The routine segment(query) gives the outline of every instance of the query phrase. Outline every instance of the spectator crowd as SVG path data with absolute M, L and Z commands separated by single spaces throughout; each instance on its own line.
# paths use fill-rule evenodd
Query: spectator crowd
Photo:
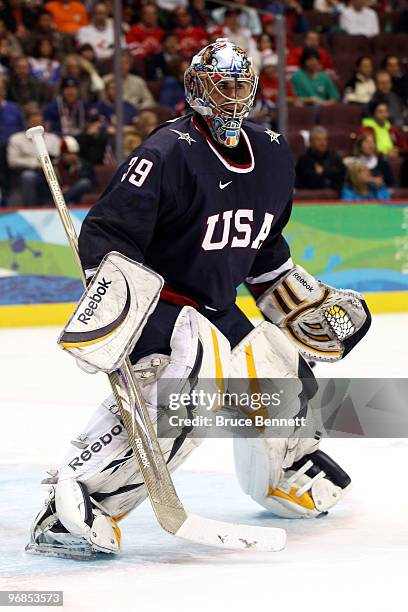
M 125 156 L 141 143 L 161 122 L 188 111 L 184 98 L 183 74 L 196 50 L 222 36 L 246 49 L 260 75 L 257 98 L 249 119 L 277 131 L 278 86 L 276 42 L 277 16 L 283 14 L 286 26 L 286 86 L 289 111 L 287 138 L 296 162 L 296 197 L 300 199 L 339 198 L 350 201 L 408 196 L 408 0 L 250 0 L 235 0 L 234 5 L 221 5 L 215 0 L 124 0 L 121 44 L 122 92 Z M 116 126 L 115 103 L 116 95 L 113 71 L 114 36 L 112 0 L 0 0 L 0 206 L 38 206 L 50 204 L 50 195 L 29 141 L 24 136 L 26 128 L 43 123 L 47 143 L 68 203 L 93 203 L 112 173 Z

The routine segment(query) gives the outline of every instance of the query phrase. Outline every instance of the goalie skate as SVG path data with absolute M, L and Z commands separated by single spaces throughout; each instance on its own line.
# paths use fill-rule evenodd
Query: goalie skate
M 29 543 L 25 546 L 25 551 L 32 554 L 87 561 L 96 557 L 96 552 L 90 544 L 83 538 L 74 535 L 68 532 L 59 520 L 56 514 L 55 503 L 55 492 L 52 486 L 49 496 L 40 512 L 35 519 L 31 531 Z

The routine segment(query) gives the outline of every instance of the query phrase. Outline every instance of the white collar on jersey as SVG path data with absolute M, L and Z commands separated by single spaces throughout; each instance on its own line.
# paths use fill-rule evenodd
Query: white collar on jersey
M 208 145 L 213 152 L 222 163 L 229 171 L 237 173 L 249 173 L 254 169 L 255 165 L 255 161 L 251 144 L 249 138 L 243 128 L 241 128 L 241 134 L 244 138 L 248 148 L 250 155 L 251 160 L 250 164 L 243 166 L 236 164 L 232 163 L 229 161 L 219 153 L 212 143 L 210 139 L 200 127 L 196 123 L 193 116 L 192 121 L 195 128 L 205 139 Z

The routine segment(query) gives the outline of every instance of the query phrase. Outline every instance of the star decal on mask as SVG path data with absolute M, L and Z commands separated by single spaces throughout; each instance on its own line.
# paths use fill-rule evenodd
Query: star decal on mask
M 183 133 L 179 131 L 174 129 L 171 129 L 169 130 L 179 135 L 178 140 L 184 140 L 189 144 L 187 145 L 191 146 L 192 142 L 196 142 L 190 135 L 189 133 Z
M 270 135 L 270 142 L 277 142 L 279 145 L 280 143 L 278 139 L 278 138 L 282 135 L 269 129 L 266 129 L 265 132 L 269 137 Z

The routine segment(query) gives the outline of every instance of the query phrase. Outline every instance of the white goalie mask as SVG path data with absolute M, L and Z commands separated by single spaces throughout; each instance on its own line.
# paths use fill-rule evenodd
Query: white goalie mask
M 244 117 L 248 115 L 253 105 L 257 86 L 258 78 L 254 71 L 251 59 L 244 50 L 224 38 L 220 38 L 204 48 L 194 56 L 184 78 L 186 98 L 192 109 L 203 117 L 216 141 L 227 147 L 236 147 L 239 141 L 241 127 Z

